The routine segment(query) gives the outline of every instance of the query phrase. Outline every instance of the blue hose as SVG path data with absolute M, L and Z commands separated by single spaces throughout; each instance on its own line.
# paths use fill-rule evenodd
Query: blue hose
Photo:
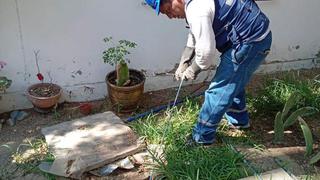
M 175 106 L 182 103 L 187 99 L 185 98 L 181 99 L 177 100 L 177 101 L 174 105 L 174 101 L 172 101 L 167 105 L 163 105 L 153 108 L 150 110 L 136 115 L 128 118 L 127 119 L 127 120 L 125 121 L 130 122 L 140 119 L 149 115 L 152 114 L 158 113 L 163 110 L 174 107 Z M 201 96 L 205 93 L 203 92 L 199 92 L 201 93 L 198 93 L 189 97 L 193 98 L 196 97 Z

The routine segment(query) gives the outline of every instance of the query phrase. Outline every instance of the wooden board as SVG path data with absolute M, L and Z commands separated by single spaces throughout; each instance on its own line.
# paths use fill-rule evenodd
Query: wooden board
M 117 160 L 141 151 L 145 147 L 143 142 L 139 142 L 138 138 L 134 133 L 121 119 L 111 112 L 106 112 L 90 116 L 89 116 L 55 125 L 50 127 L 43 128 L 41 131 L 44 136 L 49 146 L 50 150 L 56 157 L 54 162 L 49 170 L 52 174 L 79 179 L 84 172 L 88 171 L 113 162 Z

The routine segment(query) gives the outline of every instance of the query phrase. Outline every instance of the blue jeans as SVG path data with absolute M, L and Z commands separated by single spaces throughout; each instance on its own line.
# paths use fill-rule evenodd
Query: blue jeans
M 224 114 L 230 123 L 237 126 L 246 125 L 249 123 L 249 117 L 246 109 L 245 96 L 245 88 L 254 72 L 265 59 L 270 50 L 272 39 L 271 31 L 264 40 L 241 45 L 236 48 L 231 48 L 225 52 L 220 56 L 221 61 L 209 86 L 205 93 L 205 99 L 200 112 L 198 120 L 193 130 L 193 138 L 197 143 L 206 144 L 210 144 L 214 142 L 217 127 L 220 122 Z

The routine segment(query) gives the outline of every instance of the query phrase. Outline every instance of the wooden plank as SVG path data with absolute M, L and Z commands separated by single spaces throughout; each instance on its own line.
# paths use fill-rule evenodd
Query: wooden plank
M 139 142 L 137 137 L 131 129 L 118 117 L 111 112 L 106 112 L 86 117 L 66 122 L 53 126 L 41 129 L 45 137 L 51 151 L 55 155 L 56 159 L 53 163 L 50 169 L 50 172 L 57 175 L 79 179 L 84 172 L 88 171 L 113 162 L 117 160 L 141 151 L 145 147 L 143 142 Z

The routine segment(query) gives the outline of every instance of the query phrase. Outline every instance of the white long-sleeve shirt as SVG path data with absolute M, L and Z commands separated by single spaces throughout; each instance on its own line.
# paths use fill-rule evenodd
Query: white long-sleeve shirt
M 190 31 L 188 36 L 187 47 L 194 47 L 196 53 L 195 60 L 198 66 L 202 69 L 208 69 L 213 63 L 216 50 L 215 36 L 212 24 L 214 19 L 215 13 L 215 4 L 213 0 L 192 0 L 185 10 L 188 23 L 190 27 Z M 266 32 L 262 36 L 254 41 L 261 41 L 267 36 L 270 31 L 269 27 Z M 232 4 L 233 0 L 227 0 L 226 2 L 227 6 Z
M 215 52 L 216 51 L 215 36 L 212 25 L 214 19 L 215 11 L 215 6 L 214 1 L 210 0 L 193 0 L 187 7 L 186 11 L 186 16 L 188 23 L 190 27 L 190 31 L 188 36 L 187 47 L 194 47 L 196 55 L 195 60 L 198 66 L 202 69 L 208 69 L 213 63 Z

